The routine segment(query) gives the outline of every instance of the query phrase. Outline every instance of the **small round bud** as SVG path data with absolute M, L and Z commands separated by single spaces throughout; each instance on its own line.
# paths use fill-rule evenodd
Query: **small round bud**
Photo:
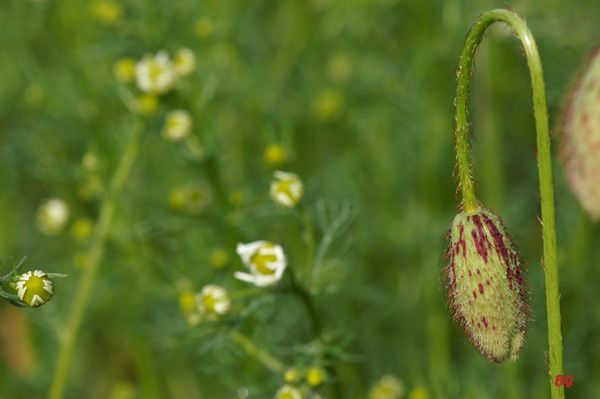
M 369 392 L 368 399 L 399 399 L 403 397 L 405 392 L 405 387 L 399 379 L 392 375 L 385 375 L 373 386 Z
M 46 235 L 51 236 L 56 235 L 62 231 L 69 218 L 69 208 L 64 200 L 57 198 L 52 198 L 47 200 L 38 208 L 37 215 L 37 226 L 40 232 Z
M 334 120 L 338 118 L 342 112 L 344 107 L 344 98 L 341 92 L 331 89 L 329 89 L 322 92 L 316 99 L 314 105 L 314 111 L 318 119 L 325 122 Z
M 84 169 L 89 172 L 95 172 L 98 170 L 99 164 L 99 160 L 97 156 L 94 152 L 90 151 L 86 152 L 82 158 L 81 163 Z
M 113 68 L 113 73 L 117 81 L 124 83 L 128 83 L 133 81 L 135 77 L 135 60 L 131 58 L 122 58 L 116 62 Z
M 183 48 L 178 51 L 175 56 L 173 62 L 175 71 L 178 75 L 182 76 L 186 76 L 191 74 L 196 68 L 196 58 L 195 54 L 191 50 L 187 48 Z
M 308 384 L 312 387 L 317 387 L 321 385 L 326 381 L 327 377 L 325 370 L 319 367 L 313 367 L 308 370 L 306 376 L 306 380 Z
M 212 36 L 214 31 L 214 23 L 208 18 L 204 17 L 196 20 L 194 24 L 194 31 L 197 36 L 202 39 L 206 39 Z
M 196 302 L 199 312 L 207 316 L 212 319 L 216 319 L 225 315 L 228 313 L 231 307 L 231 300 L 225 288 L 217 285 L 206 285 L 196 297 Z
M 516 359 L 524 344 L 525 333 L 529 310 L 526 300 L 526 288 L 522 264 L 504 225 L 497 216 L 486 210 L 480 210 L 475 213 L 460 212 L 454 219 L 450 233 L 449 264 L 446 269 L 450 309 L 472 343 L 487 360 L 500 363 L 508 359 Z
M 74 221 L 71 227 L 71 233 L 74 238 L 80 242 L 86 242 L 93 232 L 94 226 L 94 222 L 90 219 L 86 217 L 80 217 Z
M 296 384 L 300 381 L 302 377 L 300 371 L 296 368 L 295 367 L 287 370 L 284 374 L 284 382 L 288 384 Z
M 190 135 L 193 123 L 191 115 L 187 111 L 181 110 L 176 110 L 168 113 L 166 117 L 164 126 L 162 131 L 162 135 L 165 140 L 172 141 L 179 141 L 189 136 Z
M 197 325 L 200 321 L 200 316 L 197 305 L 196 300 L 197 294 L 192 291 L 186 290 L 179 295 L 179 307 L 181 312 L 185 318 L 187 322 L 191 325 Z
M 89 9 L 90 13 L 95 19 L 104 24 L 109 25 L 113 25 L 119 23 L 121 20 L 123 15 L 123 11 L 121 7 L 117 2 L 110 0 L 93 0 L 89 5 Z
M 216 248 L 211 252 L 210 257 L 210 262 L 213 267 L 217 269 L 222 269 L 228 265 L 229 261 L 229 253 L 225 250 L 221 248 Z
M 265 163 L 270 166 L 274 167 L 278 167 L 285 163 L 287 159 L 287 152 L 284 146 L 280 144 L 270 144 L 265 148 L 263 156 Z
M 302 181 L 296 174 L 279 171 L 274 172 L 275 180 L 271 183 L 270 192 L 272 199 L 281 206 L 290 208 L 295 206 L 299 203 L 303 196 L 304 188 Z
M 430 395 L 428 389 L 424 387 L 415 387 L 409 392 L 408 399 L 429 399 Z
M 137 98 L 137 110 L 140 114 L 148 116 L 153 114 L 157 111 L 158 107 L 158 99 L 156 95 L 150 94 L 143 94 Z
M 277 392 L 275 396 L 276 399 L 302 399 L 302 395 L 298 389 L 290 385 L 283 385 Z
M 20 275 L 17 280 L 15 286 L 19 300 L 28 306 L 33 307 L 38 307 L 46 303 L 53 296 L 53 284 L 46 273 L 38 270 L 33 271 L 29 271 Z
M 208 207 L 211 202 L 211 194 L 207 187 L 202 184 L 193 182 L 176 188 L 171 191 L 168 198 L 169 205 L 173 209 L 189 215 L 197 215 L 203 212 Z

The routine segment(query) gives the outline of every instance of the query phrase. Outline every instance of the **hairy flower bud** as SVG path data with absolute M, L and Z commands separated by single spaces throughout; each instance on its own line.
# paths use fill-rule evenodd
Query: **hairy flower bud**
M 565 103 L 562 119 L 561 159 L 565 169 L 565 173 L 571 189 L 581 205 L 593 219 L 600 220 L 600 186 L 597 182 L 600 178 L 600 47 L 598 47 L 586 68 L 579 77 Z
M 524 344 L 526 326 L 529 312 L 526 288 L 521 261 L 504 226 L 499 217 L 485 209 L 472 214 L 461 212 L 454 219 L 450 233 L 449 264 L 445 269 L 447 280 L 450 309 L 472 343 L 486 358 L 499 364 L 509 358 L 515 360 Z

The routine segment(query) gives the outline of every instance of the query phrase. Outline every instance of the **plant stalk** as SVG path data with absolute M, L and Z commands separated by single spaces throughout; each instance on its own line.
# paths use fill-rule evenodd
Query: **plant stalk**
M 87 254 L 85 267 L 78 285 L 64 335 L 61 340 L 61 344 L 55 365 L 53 377 L 48 397 L 50 399 L 63 399 L 70 366 L 74 351 L 78 334 L 82 324 L 83 316 L 89 302 L 95 279 L 105 251 L 106 242 L 114 215 L 115 201 L 121 191 L 139 151 L 142 133 L 142 124 L 138 121 L 132 130 L 129 140 L 109 185 L 108 190 L 101 203 L 98 221 L 94 230 L 94 240 Z
M 552 399 L 564 399 L 564 386 L 554 386 L 554 379 L 563 373 L 563 355 L 558 275 L 553 182 L 545 87 L 541 62 L 534 37 L 523 19 L 513 12 L 501 8 L 485 12 L 473 25 L 467 36 L 456 73 L 457 83 L 455 105 L 456 109 L 455 122 L 456 146 L 460 185 L 462 191 L 464 211 L 469 212 L 476 212 L 479 207 L 474 191 L 473 179 L 469 153 L 469 128 L 468 105 L 470 82 L 475 52 L 487 29 L 493 22 L 504 22 L 509 26 L 520 41 L 526 57 L 531 79 L 533 107 L 537 139 L 537 158 L 541 204 L 543 248 L 543 263 L 545 279 L 549 353 L 548 358 L 549 370 L 548 377 Z

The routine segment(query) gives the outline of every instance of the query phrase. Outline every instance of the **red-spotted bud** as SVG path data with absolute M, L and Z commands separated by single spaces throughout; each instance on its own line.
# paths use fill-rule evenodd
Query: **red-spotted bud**
M 600 187 L 598 183 L 600 179 L 600 46 L 595 52 L 587 66 L 579 77 L 566 101 L 562 118 L 561 160 L 563 161 L 566 176 L 571 189 L 581 205 L 593 219 L 600 220 Z
M 449 263 L 445 270 L 447 279 L 450 310 L 463 328 L 468 338 L 481 354 L 491 361 L 501 363 L 509 358 L 515 360 L 524 344 L 526 327 L 529 311 L 527 303 L 527 293 L 521 261 L 500 218 L 485 209 L 475 213 L 461 212 L 454 219 L 450 233 L 450 246 L 448 252 Z

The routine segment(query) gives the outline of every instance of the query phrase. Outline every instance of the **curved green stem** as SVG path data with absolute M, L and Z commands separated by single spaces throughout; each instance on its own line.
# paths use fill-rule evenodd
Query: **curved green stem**
M 563 373 L 563 356 L 556 246 L 554 196 L 549 131 L 544 81 L 542 67 L 535 39 L 523 19 L 513 12 L 501 9 L 487 11 L 475 22 L 468 34 L 457 70 L 457 89 L 455 102 L 456 144 L 457 157 L 464 208 L 466 212 L 474 212 L 480 207 L 475 196 L 470 160 L 468 136 L 469 132 L 468 105 L 469 88 L 474 56 L 478 45 L 481 41 L 488 26 L 495 22 L 505 22 L 521 42 L 526 57 L 531 79 L 533 105 L 537 139 L 537 156 L 541 202 L 543 247 L 543 262 L 545 277 L 549 351 L 548 355 L 549 369 L 549 379 L 552 399 L 564 398 L 564 389 L 553 384 L 555 376 Z
M 94 240 L 86 257 L 86 264 L 76 292 L 64 335 L 62 338 L 59 353 L 55 365 L 53 377 L 48 399 L 61 399 L 64 395 L 69 369 L 77 338 L 82 322 L 83 316 L 89 302 L 94 282 L 96 276 L 104 254 L 106 241 L 108 236 L 114 213 L 114 203 L 121 190 L 135 160 L 139 149 L 142 133 L 142 127 L 139 121 L 131 133 L 128 143 L 112 178 L 108 190 L 100 206 L 99 218 L 94 231 Z

